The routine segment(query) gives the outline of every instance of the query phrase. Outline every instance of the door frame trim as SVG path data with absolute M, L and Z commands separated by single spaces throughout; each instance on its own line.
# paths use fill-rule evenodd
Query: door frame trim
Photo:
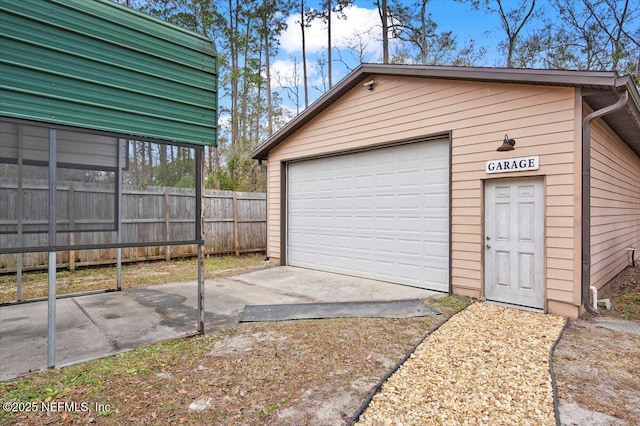
M 448 239 L 448 294 L 453 295 L 452 236 L 452 179 L 453 175 L 452 166 L 452 155 L 453 139 L 452 130 L 445 132 L 439 132 L 412 138 L 406 138 L 359 147 L 328 152 L 323 154 L 302 156 L 293 158 L 285 159 L 280 162 L 280 265 L 284 266 L 288 265 L 287 253 L 288 253 L 288 188 L 289 184 L 288 167 L 290 163 L 362 152 L 385 148 L 390 148 L 402 145 L 440 140 L 445 138 L 448 142 L 448 170 L 449 174 L 448 191 L 448 201 L 449 205 L 448 212 L 448 230 L 449 234 Z

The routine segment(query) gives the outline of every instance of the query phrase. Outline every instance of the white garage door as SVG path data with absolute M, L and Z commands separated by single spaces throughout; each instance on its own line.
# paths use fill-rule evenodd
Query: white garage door
M 311 160 L 289 163 L 287 177 L 287 256 L 289 265 L 341 273 L 448 292 L 449 283 L 449 140 L 437 140 Z

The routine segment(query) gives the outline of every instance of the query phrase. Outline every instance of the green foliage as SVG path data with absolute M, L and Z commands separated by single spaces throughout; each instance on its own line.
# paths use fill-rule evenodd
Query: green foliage
M 248 142 L 244 144 L 239 144 L 234 147 L 229 147 L 224 144 L 220 152 L 224 154 L 225 162 L 218 167 L 213 172 L 209 172 L 205 179 L 205 187 L 212 189 L 228 190 L 250 192 L 264 192 L 266 189 L 266 171 L 261 167 L 257 161 L 250 158 L 248 154 L 254 146 Z
M 231 181 L 227 172 L 221 166 L 207 176 L 205 180 L 205 187 L 210 189 L 231 190 L 233 189 L 233 185 Z
M 279 406 L 276 402 L 269 404 L 266 408 L 261 411 L 257 413 L 256 417 L 261 420 L 262 420 L 270 416 L 277 411 L 277 410 Z
M 7 383 L 0 383 L 0 394 L 2 395 L 3 401 L 31 401 L 44 400 L 46 395 L 41 389 L 27 380 L 19 380 L 11 384 Z
M 300 82 L 303 71 L 296 66 L 303 60 L 292 58 L 296 65 L 292 77 L 272 76 L 266 72 L 279 50 L 279 36 L 286 28 L 287 17 L 304 9 L 304 28 L 317 19 L 327 21 L 327 10 L 331 4 L 333 25 L 345 25 L 340 20 L 351 0 L 322 1 L 310 7 L 309 2 L 270 0 L 256 2 L 200 0 L 114 0 L 210 38 L 217 51 L 221 102 L 219 124 L 219 147 L 206 152 L 206 188 L 247 191 L 266 191 L 265 173 L 249 155 L 252 149 L 291 119 L 291 111 L 300 110 L 304 97 Z M 468 6 L 468 12 L 493 14 L 500 22 L 497 28 L 484 28 L 487 35 L 502 38 L 499 49 L 505 54 L 499 64 L 515 67 L 592 70 L 616 70 L 621 74 L 631 74 L 639 83 L 640 55 L 640 3 L 627 1 L 580 0 L 549 0 L 544 9 L 540 1 L 524 0 L 497 2 L 493 0 L 455 0 Z M 385 8 L 391 41 L 391 63 L 419 63 L 432 65 L 495 66 L 486 47 L 476 40 L 459 40 L 459 33 L 439 30 L 438 16 L 431 14 L 431 0 L 403 1 L 402 0 L 373 1 L 368 7 Z M 170 151 L 164 146 L 145 152 L 141 144 L 134 144 L 131 151 L 135 158 L 130 165 L 132 177 L 127 184 L 194 187 L 194 154 L 183 148 Z M 363 29 L 348 42 L 346 48 L 332 48 L 338 59 L 321 58 L 318 63 L 323 81 L 317 86 L 321 92 L 329 88 L 325 81 L 331 63 L 343 62 L 348 55 L 357 61 L 375 62 L 380 58 L 368 53 L 367 44 L 380 37 L 381 22 L 377 28 Z M 294 106 L 286 108 L 282 101 L 284 94 Z
M 624 319 L 636 321 L 640 321 L 640 266 L 629 267 L 617 277 L 613 285 L 611 300 L 614 313 Z
M 459 310 L 465 308 L 469 304 L 469 300 L 467 298 L 456 295 L 447 295 L 445 296 L 431 299 L 433 303 L 439 306 L 456 309 Z
M 275 412 L 278 408 L 278 404 L 276 403 L 272 403 L 266 408 L 265 413 L 268 417 L 269 416 Z
M 196 183 L 195 181 L 195 177 L 192 175 L 184 175 L 175 183 L 174 187 L 185 188 L 195 188 Z

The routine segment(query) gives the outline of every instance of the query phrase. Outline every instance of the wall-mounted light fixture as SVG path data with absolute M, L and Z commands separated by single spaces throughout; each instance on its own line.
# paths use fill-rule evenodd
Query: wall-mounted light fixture
M 499 151 L 510 151 L 514 150 L 514 146 L 516 142 L 514 139 L 510 139 L 506 133 L 502 145 L 496 150 Z
M 373 89 L 374 84 L 374 80 L 371 80 L 364 83 L 363 82 L 363 86 L 369 90 L 370 91 L 374 90 Z

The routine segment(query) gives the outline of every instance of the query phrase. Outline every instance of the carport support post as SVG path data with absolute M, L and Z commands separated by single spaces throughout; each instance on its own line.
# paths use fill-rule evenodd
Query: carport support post
M 23 225 L 24 209 L 23 175 L 23 126 L 18 124 L 18 167 L 17 198 L 17 207 L 16 211 L 17 221 L 17 229 L 18 247 L 24 247 Z M 22 281 L 23 259 L 23 254 L 19 252 L 16 256 L 16 301 L 18 302 L 22 301 Z
M 117 206 L 116 211 L 117 243 L 122 244 L 122 168 L 122 152 L 124 140 L 119 138 L 117 146 L 117 169 L 116 173 L 117 177 L 117 183 L 116 181 L 117 188 L 116 192 L 117 196 L 116 200 Z M 116 250 L 116 260 L 117 264 L 116 271 L 116 287 L 117 291 L 122 291 L 122 248 L 118 247 Z
M 47 345 L 47 366 L 51 368 L 55 367 L 55 362 L 56 342 L 55 338 L 56 322 L 56 253 L 54 249 L 56 242 L 56 169 L 57 165 L 56 154 L 56 129 L 49 129 L 49 212 L 49 230 L 48 241 L 49 245 L 48 268 L 48 322 Z
M 198 322 L 198 333 L 203 335 L 205 331 L 204 328 L 204 255 L 203 224 L 202 193 L 204 162 L 203 147 L 195 148 L 196 164 L 196 194 L 195 205 L 196 209 L 195 226 L 195 235 L 198 242 L 198 249 L 197 253 L 198 261 L 198 280 L 197 284 L 199 321 Z

